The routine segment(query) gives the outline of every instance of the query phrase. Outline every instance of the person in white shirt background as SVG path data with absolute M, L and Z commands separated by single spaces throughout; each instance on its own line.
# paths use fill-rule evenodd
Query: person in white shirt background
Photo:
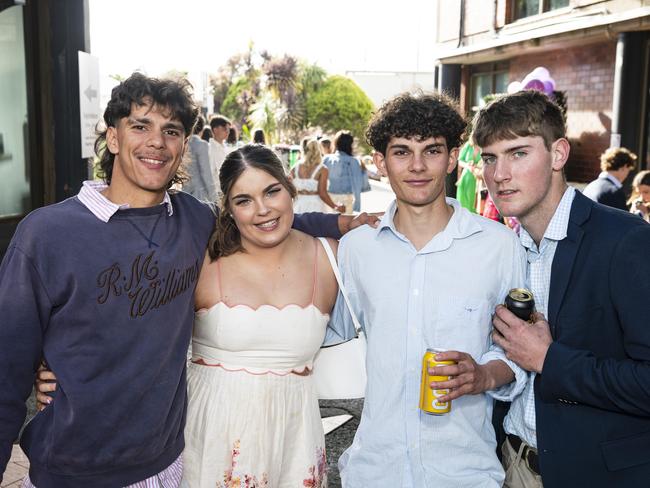
M 209 156 L 214 175 L 218 175 L 221 166 L 228 152 L 226 147 L 225 142 L 228 137 L 230 129 L 232 125 L 231 121 L 226 117 L 222 115 L 213 115 L 210 119 L 209 123 L 212 130 L 213 137 L 209 142 Z M 217 189 L 220 193 L 220 184 L 217 177 Z

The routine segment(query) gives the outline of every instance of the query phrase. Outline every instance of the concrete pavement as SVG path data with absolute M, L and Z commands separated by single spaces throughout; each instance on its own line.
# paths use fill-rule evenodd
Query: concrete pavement
M 27 474 L 29 466 L 29 462 L 18 445 L 14 445 L 10 462 L 8 464 L 3 476 L 3 480 L 0 484 L 0 488 L 20 488 L 22 481 Z

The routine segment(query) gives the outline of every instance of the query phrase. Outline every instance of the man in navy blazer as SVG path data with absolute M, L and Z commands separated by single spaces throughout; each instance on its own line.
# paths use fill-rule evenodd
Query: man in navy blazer
M 626 199 L 622 184 L 634 168 L 637 156 L 626 148 L 610 148 L 601 155 L 601 172 L 598 178 L 587 185 L 583 191 L 584 195 L 592 200 L 605 205 L 623 210 L 627 210 L 627 206 Z
M 567 185 L 562 171 L 570 150 L 560 109 L 540 92 L 524 91 L 497 99 L 476 115 L 473 138 L 482 151 L 485 181 L 501 215 L 518 217 L 522 226 L 520 240 L 526 248 L 529 262 L 528 278 L 538 306 L 532 324 L 519 319 L 500 305 L 494 315 L 494 339 L 516 363 L 531 372 L 527 389 L 514 401 L 503 425 L 508 435 L 502 450 L 507 473 L 504 487 L 650 487 L 650 323 L 647 304 L 650 296 L 650 226 L 632 215 L 597 204 Z

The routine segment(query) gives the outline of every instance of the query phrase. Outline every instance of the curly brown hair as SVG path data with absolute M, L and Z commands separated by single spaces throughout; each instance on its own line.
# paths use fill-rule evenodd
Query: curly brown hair
M 106 148 L 106 135 L 109 127 L 116 127 L 120 120 L 130 115 L 133 105 L 142 106 L 148 105 L 162 107 L 169 111 L 171 118 L 179 120 L 183 126 L 186 138 L 191 134 L 199 113 L 198 109 L 192 98 L 192 85 L 185 79 L 175 80 L 151 78 L 136 72 L 116 86 L 112 91 L 110 100 L 107 105 L 104 115 L 105 128 L 99 132 L 94 146 L 98 159 L 98 173 L 109 185 L 111 181 L 115 155 Z M 166 187 L 170 188 L 174 183 L 182 183 L 188 179 L 182 164 Z
M 616 148 L 608 148 L 600 157 L 600 167 L 602 171 L 615 171 L 625 167 L 634 168 L 636 164 L 637 155 L 632 152 L 628 149 L 623 147 L 618 147 Z
M 384 155 L 390 139 L 398 137 L 413 138 L 421 141 L 434 137 L 444 137 L 448 150 L 459 147 L 467 124 L 464 118 L 459 113 L 456 101 L 447 95 L 440 93 L 427 93 L 419 91 L 414 93 L 403 93 L 388 101 L 374 113 L 365 134 L 368 142 L 374 149 Z

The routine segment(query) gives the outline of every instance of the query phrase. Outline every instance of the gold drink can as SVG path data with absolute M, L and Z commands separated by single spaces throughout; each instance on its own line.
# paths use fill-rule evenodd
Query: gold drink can
M 445 365 L 452 365 L 457 363 L 450 360 L 437 361 L 434 355 L 443 351 L 435 349 L 427 349 L 422 361 L 421 386 L 419 408 L 426 413 L 436 415 L 443 415 L 450 412 L 451 408 L 451 401 L 447 402 L 438 402 L 437 399 L 449 393 L 449 389 L 432 389 L 429 384 L 433 381 L 439 382 L 449 380 L 449 376 L 438 376 L 429 374 L 428 369 L 433 367 Z

